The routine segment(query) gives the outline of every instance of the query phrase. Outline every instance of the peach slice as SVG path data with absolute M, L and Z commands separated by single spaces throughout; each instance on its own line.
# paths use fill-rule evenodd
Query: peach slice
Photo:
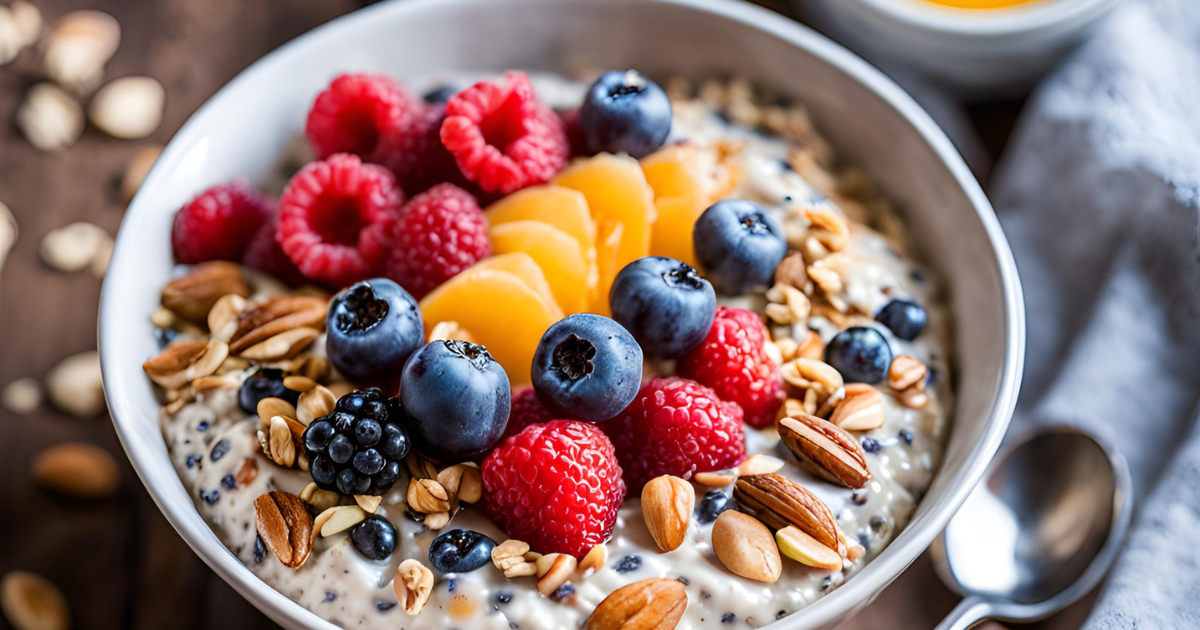
M 740 146 L 727 143 L 705 146 L 689 143 L 683 143 L 666 147 L 643 159 L 641 163 L 647 181 L 654 191 L 658 217 L 652 228 L 651 254 L 672 257 L 696 266 L 692 240 L 692 230 L 695 222 L 705 209 L 729 193 L 738 181 L 739 170 L 736 163 L 730 159 L 740 151 Z
M 465 270 L 430 293 L 419 303 L 428 328 L 443 321 L 454 321 L 473 335 L 504 368 L 513 384 L 529 384 L 533 354 L 542 336 L 549 327 L 563 317 L 562 311 L 551 295 L 549 287 L 536 264 L 527 254 L 508 254 L 487 259 Z M 531 287 L 530 277 L 539 285 L 540 289 Z
M 536 220 L 559 229 L 575 238 L 589 261 L 595 258 L 596 227 L 589 211 L 586 198 L 578 190 L 552 185 L 541 185 L 527 188 L 502 198 L 485 209 L 485 214 L 492 227 L 516 221 Z
M 557 302 L 566 315 L 586 311 L 588 300 L 588 264 L 577 240 L 562 230 L 542 222 L 530 220 L 499 224 L 491 228 L 489 235 L 494 253 L 500 255 L 516 252 L 528 254 L 541 269 Z
M 591 158 L 577 161 L 558 175 L 553 184 L 582 191 L 597 227 L 596 256 L 599 279 L 590 296 L 591 311 L 602 314 L 609 314 L 608 291 L 616 274 L 628 263 L 649 254 L 651 227 L 657 216 L 653 192 L 638 162 L 631 157 L 601 154 Z

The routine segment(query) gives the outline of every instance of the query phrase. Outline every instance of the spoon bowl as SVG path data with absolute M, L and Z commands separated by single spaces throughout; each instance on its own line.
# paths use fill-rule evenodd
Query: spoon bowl
M 1131 512 L 1131 483 L 1126 465 L 1119 453 L 1078 430 L 1064 427 L 1041 429 L 1008 449 L 978 487 L 971 494 L 934 545 L 933 555 L 938 573 L 948 586 L 966 597 L 937 630 L 965 629 L 985 618 L 1030 622 L 1050 615 L 1078 600 L 1100 581 L 1114 559 L 1127 529 Z

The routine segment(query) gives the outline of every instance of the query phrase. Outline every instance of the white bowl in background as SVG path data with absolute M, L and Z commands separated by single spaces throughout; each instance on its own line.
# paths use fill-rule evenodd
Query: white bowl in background
M 636 67 L 653 75 L 736 73 L 806 104 L 817 124 L 846 159 L 864 168 L 901 210 L 927 263 L 943 277 L 954 314 L 955 420 L 941 469 L 910 523 L 884 552 L 845 584 L 800 613 L 773 624 L 771 628 L 809 629 L 827 626 L 867 603 L 931 543 L 982 475 L 1000 443 L 1014 407 L 1023 358 L 1024 328 L 1022 297 L 1012 256 L 987 199 L 946 137 L 910 97 L 872 67 L 825 38 L 783 17 L 742 3 L 720 0 L 409 0 L 376 5 L 330 23 L 280 48 L 250 67 L 206 103 L 168 145 L 127 211 L 103 290 L 99 337 L 105 387 L 117 432 L 135 469 L 165 516 L 200 557 L 240 593 L 285 628 L 330 630 L 334 627 L 265 584 L 226 549 L 202 519 L 171 464 L 159 426 L 157 393 L 140 369 L 143 361 L 159 352 L 148 322 L 172 269 L 170 234 L 174 210 L 204 187 L 240 177 L 265 178 L 285 144 L 300 128 L 314 95 L 337 73 L 350 70 L 383 71 L 404 79 L 435 73 L 521 69 L 569 71 L 585 67 Z
M 1003 9 L 958 9 L 920 0 L 792 0 L 792 5 L 801 15 L 885 70 L 912 71 L 967 98 L 1017 94 L 1027 89 L 1088 35 L 1093 26 L 1110 12 L 1120 0 L 1040 0 Z

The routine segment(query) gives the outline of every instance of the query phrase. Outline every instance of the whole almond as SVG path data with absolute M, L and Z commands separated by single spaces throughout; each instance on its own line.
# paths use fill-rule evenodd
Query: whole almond
M 113 496 L 119 487 L 120 475 L 115 459 L 105 449 L 89 444 L 76 442 L 56 445 L 44 450 L 35 457 L 32 466 L 32 476 L 41 487 L 59 494 L 79 499 L 101 499 Z
M 664 475 L 653 479 L 644 486 L 641 497 L 641 501 L 644 518 L 651 535 L 660 549 L 666 553 L 679 547 L 683 542 L 687 531 L 695 501 L 695 491 L 691 485 L 682 479 L 668 475 Z
M 306 562 L 312 550 L 314 522 L 303 501 L 295 495 L 278 491 L 272 491 L 258 497 L 254 502 L 256 513 L 256 529 L 265 544 L 284 565 L 290 568 L 298 568 Z
M 837 549 L 839 541 L 836 523 L 828 506 L 809 490 L 793 480 L 777 474 L 768 474 L 738 478 L 733 493 L 739 509 L 752 511 L 759 520 L 774 529 L 781 529 L 792 524 L 832 549 Z
M 677 580 L 665 578 L 652 578 L 631 583 L 612 592 L 599 603 L 587 622 L 586 630 L 674 630 L 687 608 L 688 598 L 684 585 Z
M 806 470 L 828 481 L 854 489 L 864 487 L 871 477 L 862 448 L 856 439 L 834 424 L 818 417 L 803 413 L 779 419 L 777 426 L 781 439 Z
M 199 264 L 192 267 L 188 274 L 167 284 L 162 291 L 161 300 L 164 306 L 184 318 L 199 323 L 206 323 L 208 314 L 219 299 L 230 294 L 235 294 L 244 298 L 249 295 L 249 289 L 245 282 L 240 266 L 235 263 L 223 261 L 214 261 Z
M 70 624 L 69 611 L 66 600 L 61 592 L 55 585 L 39 575 L 22 571 L 10 571 L 0 581 L 0 608 L 11 625 L 17 630 L 67 630 Z
M 714 552 L 725 566 L 735 574 L 748 579 L 768 583 L 776 582 L 781 575 L 782 563 L 776 543 L 767 527 L 753 517 L 728 509 L 718 517 L 712 528 L 712 546 Z

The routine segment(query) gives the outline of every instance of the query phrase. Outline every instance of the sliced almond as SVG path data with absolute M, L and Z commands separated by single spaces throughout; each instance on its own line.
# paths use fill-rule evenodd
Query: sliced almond
M 231 340 L 231 351 L 238 355 L 250 348 L 280 334 L 299 328 L 312 328 L 323 330 L 328 300 L 322 297 L 293 295 L 285 295 L 269 299 L 244 311 L 239 319 L 238 329 Z
M 231 293 L 221 297 L 217 300 L 209 311 L 206 317 L 207 324 L 212 338 L 227 342 L 231 339 L 237 328 L 239 315 L 246 307 L 246 301 L 244 297 L 235 293 Z
M 431 570 L 415 559 L 407 559 L 400 564 L 393 582 L 393 587 L 400 607 L 407 615 L 414 616 L 419 614 L 427 603 L 434 585 L 434 576 Z
M 281 333 L 242 351 L 239 356 L 254 361 L 272 361 L 292 357 L 309 346 L 321 334 L 318 329 L 303 327 Z
M 691 485 L 682 479 L 668 475 L 664 475 L 651 480 L 643 487 L 641 501 L 644 518 L 651 535 L 660 549 L 666 553 L 679 547 L 685 539 L 695 501 L 695 492 Z
M 551 595 L 567 582 L 577 567 L 577 560 L 572 556 L 564 554 L 550 554 L 539 559 L 537 563 L 539 577 L 537 583 L 537 589 L 539 593 L 547 597 Z
M 333 412 L 336 403 L 336 399 L 331 391 L 323 386 L 315 385 L 300 395 L 296 409 L 296 419 L 305 426 L 311 424 L 313 420 L 326 416 Z
M 112 497 L 119 489 L 120 475 L 115 459 L 106 450 L 90 444 L 74 442 L 49 447 L 38 454 L 32 462 L 32 476 L 39 486 L 56 493 L 79 499 L 102 499 Z
M 296 455 L 296 450 L 293 435 L 285 419 L 279 416 L 271 418 L 269 431 L 270 447 L 270 457 L 275 463 L 285 467 L 290 467 L 295 463 Z
M 333 507 L 336 507 L 340 501 L 340 495 L 335 492 L 321 489 L 314 482 L 307 484 L 299 496 L 306 503 L 312 507 L 315 513 L 320 514 Z
M 712 543 L 713 551 L 725 566 L 736 575 L 753 580 L 772 584 L 779 579 L 782 569 L 782 562 L 776 544 L 768 528 L 754 518 L 732 510 L 727 510 L 718 517 L 712 528 Z
M 885 417 L 882 394 L 871 385 L 860 383 L 852 383 L 846 385 L 844 389 L 844 397 L 833 410 L 830 420 L 833 424 L 847 431 L 868 431 L 879 427 L 883 425 Z
M 738 476 L 744 476 L 757 475 L 777 472 L 784 467 L 784 461 L 778 458 L 760 453 L 752 455 L 745 460 L 738 466 L 737 471 Z
M 822 544 L 812 537 L 794 526 L 788 526 L 777 531 L 775 535 L 777 544 L 783 555 L 807 566 L 827 570 L 841 570 L 843 557 L 836 551 Z
M 735 482 L 737 478 L 736 473 L 726 472 L 701 472 L 693 475 L 692 481 L 700 485 L 711 488 L 719 488 L 727 486 Z
M 260 400 L 257 406 L 257 413 L 261 421 L 269 425 L 273 417 L 295 417 L 297 411 L 290 403 L 283 399 L 274 397 L 268 397 Z
M 864 453 L 857 440 L 842 429 L 830 422 L 807 414 L 793 416 L 780 419 L 777 426 L 781 439 L 797 458 L 805 469 L 826 480 L 852 489 L 864 487 L 871 477 Z
M 161 297 L 162 304 L 182 317 L 195 322 L 206 322 L 209 313 L 217 302 L 226 295 L 234 294 L 244 298 L 250 294 L 239 264 L 222 261 L 214 261 L 199 264 L 192 267 L 186 275 L 170 282 L 164 287 Z
M 376 513 L 382 502 L 382 496 L 368 495 L 355 495 L 354 499 L 357 505 L 363 509 L 366 513 Z
M 511 578 L 527 576 L 533 576 L 537 574 L 537 567 L 536 562 L 532 562 L 526 559 L 525 554 L 529 553 L 529 544 L 516 540 L 508 540 L 493 548 L 491 555 L 492 560 L 496 568 L 502 571 L 506 577 Z
M 585 576 L 589 575 L 600 569 L 606 564 L 608 556 L 607 547 L 605 543 L 600 543 L 591 548 L 579 563 L 578 568 Z
M 406 496 L 406 500 L 410 508 L 418 512 L 427 514 L 437 512 L 444 512 L 450 509 L 449 495 L 444 487 L 434 479 L 422 479 L 412 478 L 410 482 Z
M 799 341 L 795 352 L 794 357 L 800 357 L 819 360 L 823 357 L 825 345 L 819 334 L 813 331 L 809 331 L 803 339 Z
M 345 531 L 366 519 L 366 512 L 360 507 L 356 505 L 346 505 L 329 508 L 319 514 L 314 521 L 313 530 L 323 537 L 329 537 Z
M 612 592 L 599 603 L 588 619 L 586 630 L 674 630 L 687 609 L 688 601 L 686 589 L 681 581 L 665 578 L 652 578 L 631 583 Z
M 143 363 L 143 369 L 154 382 L 167 389 L 178 389 L 199 378 L 211 375 L 219 368 L 228 355 L 228 345 L 220 340 L 212 339 L 206 343 L 201 341 L 176 343 L 169 346 L 158 356 Z
M 757 519 L 777 530 L 792 524 L 832 549 L 836 549 L 838 544 L 836 523 L 828 506 L 809 490 L 796 482 L 777 474 L 741 477 L 735 484 L 734 495 L 740 510 L 753 512 Z
M 448 511 L 429 513 L 427 514 L 422 522 L 428 530 L 439 530 L 447 526 L 451 519 L 451 513 Z
M 311 553 L 314 527 L 314 522 L 303 502 L 298 496 L 278 491 L 272 491 L 258 497 L 254 502 L 256 513 L 256 530 L 266 545 L 285 567 L 299 568 L 305 563 Z
M 844 216 L 834 207 L 828 203 L 822 203 L 804 208 L 804 215 L 810 221 L 809 236 L 814 238 L 827 250 L 831 252 L 838 252 L 845 249 L 849 241 L 849 225 Z
M 9 571 L 0 582 L 0 608 L 11 625 L 17 630 L 67 630 L 70 625 L 70 617 L 68 605 L 61 591 L 52 583 L 39 575 L 22 571 Z
M 295 392 L 305 393 L 317 387 L 317 382 L 310 377 L 298 375 L 289 375 L 284 377 L 283 382 L 284 387 Z

